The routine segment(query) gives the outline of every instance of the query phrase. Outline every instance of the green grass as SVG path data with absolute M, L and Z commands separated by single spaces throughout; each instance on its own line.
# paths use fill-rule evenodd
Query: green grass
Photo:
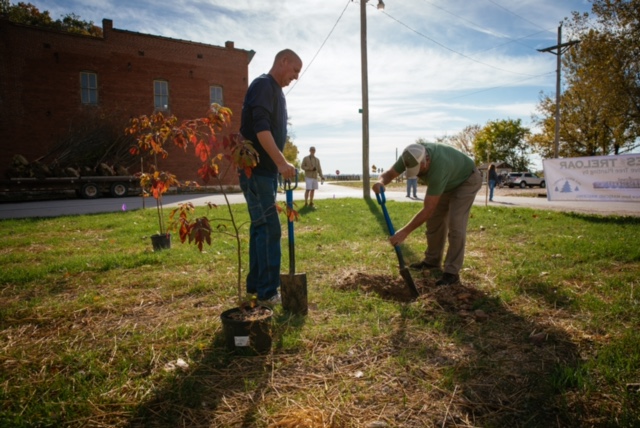
M 174 237 L 171 250 L 153 253 L 150 240 L 157 223 L 154 210 L 55 218 L 0 221 L 0 426 L 255 427 L 361 427 L 378 420 L 394 427 L 452 426 L 521 427 L 573 426 L 635 427 L 640 419 L 640 395 L 627 385 L 640 383 L 639 283 L 640 261 L 640 218 L 595 216 L 544 211 L 473 206 L 462 286 L 436 290 L 433 276 L 412 273 L 423 294 L 414 302 L 403 301 L 395 253 L 387 241 L 387 229 L 376 201 L 338 199 L 318 201 L 317 211 L 303 210 L 295 227 L 297 272 L 308 275 L 310 311 L 306 318 L 275 311 L 273 353 L 259 357 L 234 357 L 226 352 L 218 314 L 235 305 L 235 249 L 231 240 L 219 234 L 204 254 Z M 395 227 L 401 227 L 418 210 L 419 203 L 387 202 Z M 407 261 L 419 260 L 426 246 L 423 232 L 415 232 L 401 248 Z M 283 272 L 288 272 L 287 227 L 283 227 Z M 232 207 L 242 222 L 247 220 L 245 205 Z M 188 363 L 188 369 L 174 368 L 179 357 Z M 543 332 L 542 341 L 530 337 Z M 243 236 L 244 255 L 249 241 Z

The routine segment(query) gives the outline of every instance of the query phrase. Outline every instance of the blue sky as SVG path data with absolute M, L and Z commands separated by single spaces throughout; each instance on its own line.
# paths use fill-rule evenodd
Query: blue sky
M 440 136 L 456 134 L 469 125 L 484 125 L 490 120 L 521 119 L 524 126 L 530 127 L 541 92 L 555 96 L 556 56 L 536 50 L 556 45 L 558 24 L 573 12 L 591 12 L 591 2 L 585 0 L 385 0 L 385 11 L 376 10 L 377 0 L 370 0 L 367 5 L 367 28 L 370 134 L 369 163 L 387 169 L 396 158 L 396 152 L 419 138 L 430 140 Z M 31 0 L 41 11 L 48 10 L 54 19 L 71 12 L 100 26 L 103 18 L 113 19 L 114 28 L 222 46 L 232 40 L 237 48 L 256 51 L 249 68 L 249 80 L 269 70 L 275 53 L 284 48 L 294 49 L 303 59 L 302 76 L 285 89 L 291 125 L 289 130 L 303 157 L 315 145 L 325 173 L 362 173 L 362 153 L 360 7 L 358 0 L 235 0 L 158 2 L 154 0 Z M 541 162 L 535 159 L 533 169 L 541 167 Z M 569 38 L 565 27 L 563 41 Z

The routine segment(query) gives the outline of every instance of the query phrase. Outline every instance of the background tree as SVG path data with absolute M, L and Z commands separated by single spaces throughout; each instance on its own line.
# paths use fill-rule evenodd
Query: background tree
M 94 25 L 92 21 L 84 21 L 77 15 L 70 13 L 57 20 L 53 20 L 48 11 L 41 12 L 36 6 L 29 3 L 20 2 L 16 5 L 11 5 L 10 0 L 1 0 L 0 5 L 0 14 L 13 22 L 29 25 L 60 30 L 78 34 L 94 36 L 102 36 L 102 29 Z
M 293 142 L 290 136 L 288 134 L 283 151 L 283 156 L 299 170 L 300 170 L 300 165 L 301 161 L 298 159 L 299 151 L 297 147 Z
M 527 139 L 530 134 L 530 130 L 521 124 L 521 120 L 506 119 L 502 120 L 490 121 L 476 133 L 473 151 L 476 163 L 491 161 L 492 162 L 505 162 L 512 166 L 516 171 L 528 171 L 530 163 L 528 153 Z
M 473 125 L 466 126 L 460 133 L 450 136 L 445 136 L 436 138 L 436 142 L 446 144 L 454 147 L 455 148 L 471 157 L 474 157 L 474 146 L 477 133 L 481 130 L 481 126 L 477 124 Z
M 566 83 L 560 102 L 561 117 L 558 153 L 559 157 L 588 156 L 618 154 L 631 151 L 639 146 L 640 120 L 640 0 L 594 0 L 593 5 L 594 20 L 587 14 L 574 13 L 572 19 L 567 21 L 571 39 L 578 39 L 582 42 L 568 50 L 563 57 L 563 71 Z M 542 157 L 552 157 L 555 131 L 555 101 L 543 94 L 533 119 L 542 131 L 528 141 Z

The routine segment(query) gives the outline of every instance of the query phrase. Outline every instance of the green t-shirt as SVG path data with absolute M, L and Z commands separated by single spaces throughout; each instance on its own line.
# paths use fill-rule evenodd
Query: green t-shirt
M 419 143 L 424 146 L 431 159 L 430 166 L 426 172 L 418 175 L 419 180 L 423 183 L 427 185 L 427 195 L 436 196 L 449 192 L 453 190 L 469 178 L 475 167 L 474 161 L 465 154 L 450 146 L 437 143 Z M 405 167 L 401 156 L 392 167 L 399 175 L 405 171 Z

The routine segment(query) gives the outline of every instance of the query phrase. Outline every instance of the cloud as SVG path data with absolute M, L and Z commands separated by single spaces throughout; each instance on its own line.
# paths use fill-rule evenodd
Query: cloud
M 420 138 L 433 139 L 439 136 L 455 134 L 467 126 L 505 118 L 521 119 L 526 127 L 538 102 L 539 92 L 554 93 L 556 60 L 554 55 L 540 53 L 536 49 L 554 45 L 557 40 L 556 30 L 560 21 L 574 10 L 590 11 L 588 0 L 522 0 L 516 3 L 497 0 L 386 0 L 385 12 L 376 10 L 376 0 L 369 0 L 367 7 L 368 84 L 370 123 L 370 161 L 387 167 L 395 158 L 395 151 Z M 171 2 L 108 0 L 32 0 L 40 10 L 49 10 L 54 18 L 71 12 L 100 25 L 103 18 L 113 19 L 115 28 L 221 46 L 232 40 L 237 48 L 256 51 L 248 70 L 250 79 L 269 70 L 276 52 L 286 47 L 294 49 L 304 61 L 303 72 L 299 81 L 285 89 L 295 142 L 304 154 L 314 144 L 327 171 L 362 172 L 362 114 L 360 3 L 356 0 L 326 0 L 316 3 L 297 0 L 218 0 L 178 0 Z

